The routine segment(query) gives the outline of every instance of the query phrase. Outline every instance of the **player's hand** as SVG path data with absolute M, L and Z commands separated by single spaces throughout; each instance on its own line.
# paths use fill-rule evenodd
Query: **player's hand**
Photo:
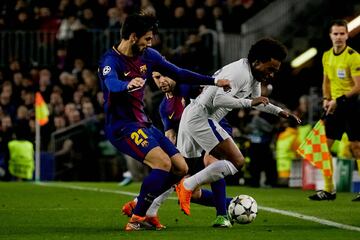
M 296 122 L 294 123 L 300 124 L 301 123 L 301 119 L 297 116 L 294 114 L 290 113 L 286 111 L 282 111 L 279 113 L 279 117 L 280 115 L 281 117 L 289 119 L 291 121 Z
M 138 77 L 133 79 L 128 83 L 127 88 L 129 93 L 130 92 L 131 92 L 136 90 L 144 86 L 145 82 L 145 80 L 141 78 Z
M 269 104 L 269 99 L 267 97 L 261 96 L 253 99 L 252 98 L 251 106 L 256 106 L 262 104 L 266 105 Z
M 226 79 L 218 79 L 215 84 L 216 86 L 221 87 L 223 88 L 225 92 L 228 92 L 230 89 L 231 91 L 230 80 Z

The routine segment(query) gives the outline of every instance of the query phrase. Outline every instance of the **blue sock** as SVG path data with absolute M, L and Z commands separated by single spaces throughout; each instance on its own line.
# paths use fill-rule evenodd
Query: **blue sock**
M 191 202 L 202 205 L 207 206 L 214 206 L 213 192 L 210 191 L 206 189 L 201 189 L 201 197 L 198 199 L 191 199 Z
M 155 198 L 159 196 L 162 192 L 163 187 L 165 182 L 169 176 L 169 173 L 163 170 L 157 169 L 152 169 L 148 176 L 144 179 L 141 188 L 138 198 L 138 201 L 133 213 L 139 216 L 145 216 L 147 210 L 150 206 Z
M 226 201 L 226 184 L 225 179 L 221 179 L 217 181 L 211 183 L 211 189 L 212 189 L 215 206 L 217 212 L 217 216 L 220 215 L 225 215 L 227 214 Z
M 191 199 L 191 202 L 194 203 L 206 206 L 209 206 L 214 207 L 215 205 L 213 193 L 212 191 L 205 189 L 201 189 L 201 197 L 198 199 Z M 232 198 L 227 197 L 226 200 L 226 207 L 227 209 L 229 205 L 232 199 Z

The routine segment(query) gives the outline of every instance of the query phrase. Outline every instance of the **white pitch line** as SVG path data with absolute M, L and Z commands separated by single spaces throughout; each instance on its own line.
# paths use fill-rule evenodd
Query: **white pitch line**
M 282 210 L 268 207 L 259 206 L 258 208 L 262 210 L 283 215 L 289 216 L 301 219 L 318 223 L 338 228 L 347 230 L 351 230 L 360 232 L 360 228 L 358 227 L 353 226 L 339 223 L 323 219 L 312 216 L 305 215 L 301 214 L 295 212 Z
M 266 211 L 283 215 L 298 218 L 304 220 L 310 221 L 333 227 L 340 228 L 340 229 L 356 231 L 360 232 L 360 227 L 357 227 L 349 225 L 339 223 L 323 219 L 294 212 L 277 209 L 268 207 L 260 206 L 257 207 L 260 209 Z M 109 189 L 105 189 L 89 187 L 85 187 L 72 185 L 68 185 L 53 183 L 45 183 L 41 182 L 39 183 L 35 183 L 42 186 L 51 187 L 55 187 L 71 189 L 80 190 L 100 192 L 108 193 L 112 193 L 131 196 L 137 196 L 138 194 L 126 191 L 113 190 Z M 174 197 L 169 197 L 168 199 L 176 200 L 178 199 Z

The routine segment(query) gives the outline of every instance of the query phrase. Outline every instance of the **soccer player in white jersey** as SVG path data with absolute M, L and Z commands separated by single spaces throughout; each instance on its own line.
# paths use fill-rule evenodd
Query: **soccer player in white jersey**
M 229 111 L 235 108 L 253 108 L 286 118 L 290 118 L 300 124 L 300 119 L 296 116 L 270 103 L 267 97 L 260 96 L 261 90 L 261 83 L 265 84 L 273 79 L 280 68 L 281 62 L 286 58 L 287 52 L 286 47 L 281 43 L 274 39 L 267 38 L 257 41 L 250 49 L 247 58 L 243 58 L 227 65 L 217 71 L 214 75 L 216 79 L 220 79 L 225 78 L 231 80 L 231 90 L 227 91 L 213 87 L 206 87 L 200 95 L 191 103 L 185 108 L 180 122 L 177 146 L 181 154 L 187 158 L 193 158 L 201 156 L 203 150 L 215 157 L 219 161 L 216 161 L 191 177 L 182 179 L 176 189 L 182 211 L 186 214 L 190 216 L 190 201 L 193 190 L 198 186 L 218 180 L 226 176 L 235 174 L 241 169 L 244 163 L 244 157 L 236 145 L 231 137 L 218 123 Z

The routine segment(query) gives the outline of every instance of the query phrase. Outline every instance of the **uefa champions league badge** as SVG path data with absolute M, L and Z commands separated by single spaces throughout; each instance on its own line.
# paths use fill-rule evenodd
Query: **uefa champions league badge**
M 337 69 L 337 74 L 338 78 L 343 79 L 346 77 L 346 71 L 343 69 Z
M 104 76 L 108 74 L 109 72 L 110 74 L 111 68 L 110 66 L 105 66 L 103 69 L 103 74 Z

